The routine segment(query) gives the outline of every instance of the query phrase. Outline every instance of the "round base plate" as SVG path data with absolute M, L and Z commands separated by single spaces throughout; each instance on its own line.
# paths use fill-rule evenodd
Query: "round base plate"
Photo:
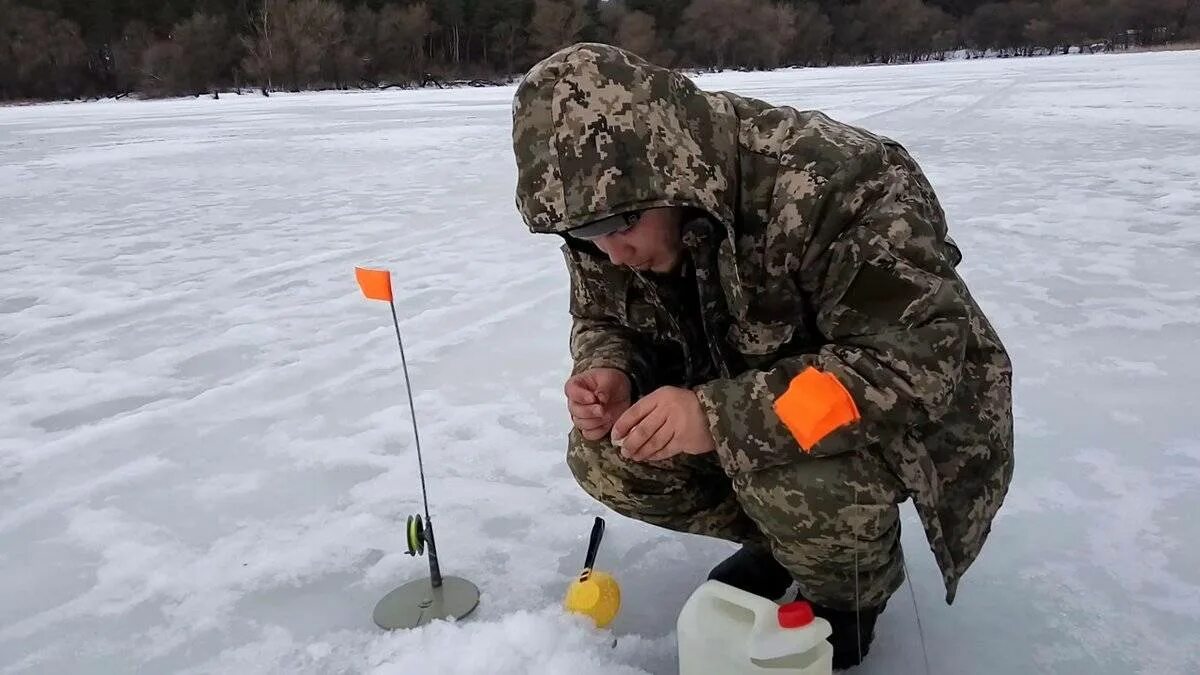
M 392 630 L 418 627 L 439 619 L 460 619 L 471 613 L 478 604 L 480 595 L 477 586 L 460 577 L 444 576 L 442 586 L 434 589 L 428 577 L 409 582 L 389 592 L 376 606 L 373 613 L 373 621 L 383 629 Z

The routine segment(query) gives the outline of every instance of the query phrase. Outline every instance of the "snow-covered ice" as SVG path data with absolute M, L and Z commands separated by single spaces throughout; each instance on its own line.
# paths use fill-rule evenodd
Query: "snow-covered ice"
M 586 630 L 555 608 L 583 553 L 592 515 L 603 513 L 573 482 L 562 460 L 567 423 L 560 387 L 568 368 L 565 271 L 554 241 L 525 233 L 513 206 L 509 88 L 48 105 L 0 109 L 0 673 L 106 672 L 672 673 L 676 611 L 730 544 L 660 531 L 612 514 L 599 563 L 622 581 L 627 604 L 611 635 Z M 915 516 L 906 508 L 904 544 L 934 673 L 1197 673 L 1200 669 L 1200 428 L 1194 408 L 1200 356 L 1200 52 L 973 61 L 926 65 L 703 76 L 702 84 L 829 113 L 898 138 L 914 152 L 938 189 L 966 258 L 961 270 L 1012 352 L 1016 367 L 1017 472 L 1010 496 L 985 550 L 950 608 Z M 394 270 L 445 571 L 478 581 L 484 596 L 476 617 L 411 633 L 383 634 L 371 625 L 371 607 L 390 588 L 426 572 L 426 561 L 402 554 L 403 517 L 421 510 L 406 402 L 387 305 L 362 300 L 352 278 L 356 263 Z M 863 673 L 924 673 L 913 599 L 905 588 L 889 605 Z

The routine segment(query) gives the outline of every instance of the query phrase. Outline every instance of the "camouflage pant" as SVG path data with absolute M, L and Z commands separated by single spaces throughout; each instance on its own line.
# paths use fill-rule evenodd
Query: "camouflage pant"
M 795 462 L 728 478 L 713 454 L 698 456 L 681 455 L 663 462 L 641 463 L 625 460 L 608 440 L 586 441 L 576 430 L 571 433 L 567 461 L 583 490 L 622 515 L 677 531 L 706 535 L 737 542 L 769 545 L 774 557 L 790 571 L 806 599 L 834 609 L 854 609 L 857 589 L 860 607 L 881 605 L 903 581 L 898 504 L 906 498 L 901 484 L 874 454 L 867 451 L 825 458 L 800 457 Z

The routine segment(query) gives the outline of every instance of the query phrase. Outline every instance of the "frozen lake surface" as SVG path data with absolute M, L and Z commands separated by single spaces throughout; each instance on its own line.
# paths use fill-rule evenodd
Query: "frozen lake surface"
M 556 604 L 581 561 L 592 516 L 605 512 L 576 486 L 562 460 L 568 424 L 560 388 L 569 368 L 566 274 L 554 239 L 528 235 L 513 206 L 514 169 L 509 138 L 511 88 L 254 96 L 0 108 L 0 673 L 341 672 L 618 675 L 674 672 L 674 620 L 685 598 L 731 544 L 661 531 L 612 514 L 599 565 L 621 579 L 627 600 L 613 640 L 561 617 Z M 700 83 L 833 115 L 894 137 L 914 152 L 939 192 L 966 260 L 960 269 L 1012 353 L 1016 370 L 1017 472 L 1009 498 L 954 607 L 943 604 L 940 578 L 911 508 L 906 507 L 904 541 L 933 673 L 1200 673 L 1200 428 L 1195 408 L 1200 344 L 1200 52 L 997 60 L 704 76 Z M 478 582 L 484 601 L 470 622 L 386 635 L 370 623 L 373 604 L 393 586 L 426 573 L 426 562 L 403 555 L 402 522 L 421 507 L 406 402 L 388 307 L 361 299 L 351 271 L 357 263 L 391 268 L 409 355 L 444 570 Z M 913 603 L 906 587 L 890 602 L 862 674 L 924 673 Z

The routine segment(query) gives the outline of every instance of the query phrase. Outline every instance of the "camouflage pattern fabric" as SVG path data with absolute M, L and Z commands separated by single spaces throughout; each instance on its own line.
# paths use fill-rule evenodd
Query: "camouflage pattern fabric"
M 708 417 L 721 465 L 745 513 L 771 538 L 777 555 L 800 578 L 810 564 L 785 552 L 824 540 L 830 531 L 890 530 L 881 511 L 872 527 L 860 526 L 864 511 L 846 512 L 845 497 L 871 491 L 877 507 L 897 496 L 855 474 L 857 458 L 876 457 L 917 508 L 952 602 L 959 579 L 978 555 L 1008 489 L 1013 468 L 1010 360 L 1003 345 L 955 269 L 961 259 L 931 185 L 901 144 L 811 111 L 799 111 L 728 93 L 700 91 L 688 78 L 612 46 L 580 43 L 537 63 L 520 83 L 513 101 L 513 140 L 518 169 L 517 206 L 532 233 L 559 233 L 608 215 L 657 206 L 685 206 L 693 216 L 682 233 L 690 266 L 679 278 L 640 274 L 612 264 L 594 246 L 566 239 L 563 248 L 571 278 L 572 347 L 576 373 L 599 365 L 624 369 L 640 394 L 668 384 L 693 387 Z M 850 394 L 861 416 L 804 451 L 773 410 L 794 377 L 811 366 L 833 375 Z M 804 476 L 825 471 L 837 480 L 813 484 Z M 679 297 L 693 297 L 694 311 L 682 311 Z M 823 508 L 804 516 L 809 501 Z

